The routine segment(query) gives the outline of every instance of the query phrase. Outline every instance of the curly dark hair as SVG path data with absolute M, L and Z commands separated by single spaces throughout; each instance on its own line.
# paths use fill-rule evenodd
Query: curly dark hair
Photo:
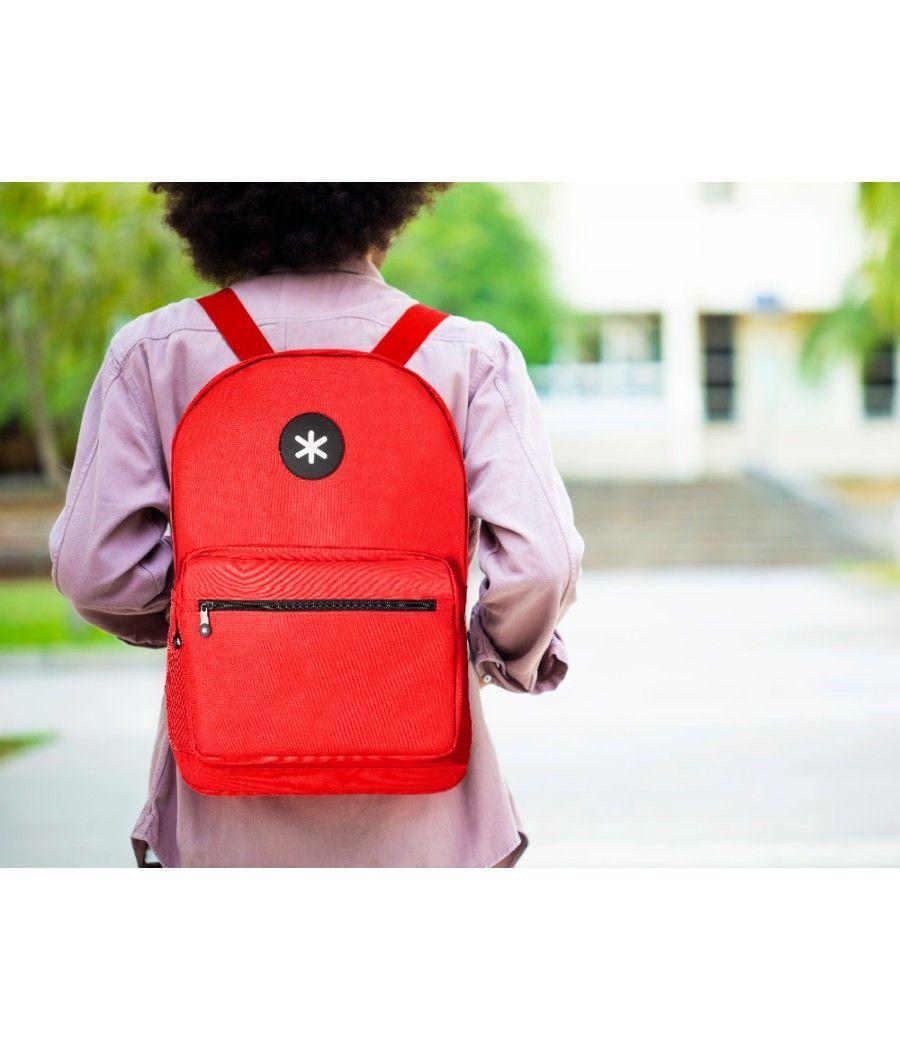
M 165 195 L 165 222 L 186 241 L 197 273 L 218 284 L 227 284 L 248 275 L 331 266 L 351 258 L 388 248 L 392 238 L 436 193 L 448 188 L 449 183 L 181 183 L 150 183 L 151 190 Z

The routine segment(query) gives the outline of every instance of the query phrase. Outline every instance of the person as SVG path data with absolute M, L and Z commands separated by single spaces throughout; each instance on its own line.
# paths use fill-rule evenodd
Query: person
M 453 316 L 441 323 L 408 364 L 438 392 L 450 411 L 462 443 L 468 484 L 470 557 L 476 549 L 483 578 L 469 624 L 472 749 L 466 778 L 450 791 L 424 795 L 265 797 L 213 797 L 194 792 L 180 779 L 169 744 L 163 707 L 152 757 L 148 798 L 131 836 L 139 866 L 150 865 L 149 850 L 162 866 L 513 866 L 528 842 L 502 776 L 480 707 L 479 686 L 491 683 L 517 694 L 553 690 L 567 674 L 568 658 L 556 624 L 573 601 L 583 548 L 565 489 L 556 470 L 535 394 L 520 350 L 489 324 Z M 236 359 L 197 302 L 188 298 L 139 317 L 115 335 L 87 401 L 65 506 L 51 534 L 52 579 L 84 619 L 135 646 L 164 647 L 174 560 L 168 522 L 170 450 L 176 425 L 193 396 Z M 276 350 L 297 348 L 371 349 L 413 300 L 385 282 L 378 270 L 392 239 L 408 220 L 448 186 L 434 183 L 345 183 L 217 184 L 157 183 L 151 189 L 164 195 L 167 223 L 185 240 L 198 274 L 233 289 Z

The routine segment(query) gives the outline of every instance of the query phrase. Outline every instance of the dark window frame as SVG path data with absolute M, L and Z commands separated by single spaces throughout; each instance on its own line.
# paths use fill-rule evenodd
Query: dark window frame
M 894 344 L 888 343 L 878 349 L 867 358 L 861 369 L 862 402 L 863 414 L 866 419 L 890 419 L 896 415 L 897 372 L 897 349 Z
M 704 417 L 707 422 L 732 422 L 736 415 L 737 371 L 737 358 L 735 332 L 737 317 L 731 314 L 702 314 L 699 319 L 703 373 L 703 393 Z

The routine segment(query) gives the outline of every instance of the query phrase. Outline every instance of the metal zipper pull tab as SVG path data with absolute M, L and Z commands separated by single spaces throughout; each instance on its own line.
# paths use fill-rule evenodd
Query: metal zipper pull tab
M 209 606 L 205 603 L 201 603 L 199 607 L 200 615 L 200 623 L 199 632 L 201 636 L 205 638 L 211 636 L 211 627 L 209 615 Z

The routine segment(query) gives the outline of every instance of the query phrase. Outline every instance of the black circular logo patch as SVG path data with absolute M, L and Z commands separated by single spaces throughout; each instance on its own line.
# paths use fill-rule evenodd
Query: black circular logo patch
M 282 460 L 290 472 L 299 477 L 310 480 L 322 479 L 333 473 L 341 463 L 344 452 L 344 443 L 341 431 L 332 419 L 319 413 L 304 413 L 292 419 L 284 428 L 280 436 L 279 447 Z

